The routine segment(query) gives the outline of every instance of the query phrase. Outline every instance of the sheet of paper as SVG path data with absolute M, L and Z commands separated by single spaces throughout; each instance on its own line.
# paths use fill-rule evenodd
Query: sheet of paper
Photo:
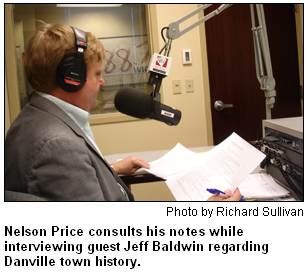
M 174 148 L 165 155 L 159 159 L 150 163 L 150 169 L 144 169 L 144 170 L 164 179 L 177 173 L 183 169 L 190 166 L 190 165 L 195 163 L 195 161 L 199 161 L 202 156 L 196 153 L 189 150 L 179 143 L 174 147 Z
M 185 169 L 167 179 L 166 183 L 177 201 L 205 201 L 212 195 L 205 190 L 208 188 L 215 188 L 223 191 L 227 189 L 235 190 L 239 185 L 260 163 L 264 159 L 265 155 L 240 137 L 235 132 L 226 139 L 224 141 L 201 157 L 199 164 Z
M 247 177 L 239 186 L 242 196 L 243 194 L 245 198 L 268 198 L 281 197 L 285 196 L 290 192 L 275 182 L 275 181 L 269 174 L 263 173 L 259 173 L 261 174 L 252 174 Z

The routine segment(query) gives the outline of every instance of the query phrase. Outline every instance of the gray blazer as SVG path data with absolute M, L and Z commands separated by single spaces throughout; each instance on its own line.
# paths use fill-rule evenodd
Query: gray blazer
M 133 196 L 122 181 L 109 165 L 101 156 L 88 138 L 84 133 L 68 115 L 58 106 L 49 100 L 34 93 L 31 98 L 30 103 L 25 106 L 11 126 L 7 134 L 5 144 L 5 189 L 13 191 L 24 192 L 39 196 L 51 201 L 125 201 L 126 199 L 117 182 L 126 190 L 130 200 L 134 200 Z

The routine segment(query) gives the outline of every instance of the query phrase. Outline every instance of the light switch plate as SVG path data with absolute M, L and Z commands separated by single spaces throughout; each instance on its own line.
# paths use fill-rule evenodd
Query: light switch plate
M 181 80 L 179 79 L 174 79 L 173 82 L 173 93 L 176 94 L 181 94 Z
M 185 81 L 186 89 L 186 93 L 190 93 L 194 92 L 194 90 L 193 79 L 186 79 Z

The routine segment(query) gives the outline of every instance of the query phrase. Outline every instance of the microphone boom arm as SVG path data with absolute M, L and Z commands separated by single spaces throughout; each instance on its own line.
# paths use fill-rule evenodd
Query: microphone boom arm
M 168 38 L 173 40 L 178 38 L 197 26 L 204 22 L 205 22 L 221 12 L 231 6 L 233 4 L 223 4 L 218 8 L 212 12 L 208 14 L 193 24 L 181 31 L 179 29 L 179 24 L 183 22 L 192 16 L 206 9 L 212 5 L 213 4 L 207 4 L 202 6 L 194 11 L 186 15 L 180 19 L 176 21 L 169 24 L 169 28 L 167 34 Z
M 275 88 L 275 80 L 273 76 L 270 54 L 265 18 L 262 4 L 255 4 L 258 18 L 259 26 L 255 27 L 254 5 L 250 3 L 252 26 L 255 58 L 256 72 L 257 79 L 259 80 L 261 90 L 264 90 L 264 94 L 266 98 L 266 119 L 271 119 L 271 109 L 274 106 L 276 93 Z M 266 70 L 265 74 L 263 67 L 264 63 Z
M 275 80 L 273 76 L 267 32 L 263 7 L 264 4 L 250 4 L 251 13 L 254 48 L 256 71 L 256 75 L 260 85 L 260 89 L 263 90 L 266 100 L 266 119 L 271 119 L 271 108 L 274 108 L 276 94 L 275 87 Z M 192 29 L 204 22 L 219 14 L 226 9 L 233 5 L 231 4 L 221 4 L 218 8 L 183 30 L 180 32 L 179 25 L 192 16 L 210 7 L 213 4 L 206 4 L 176 21 L 169 24 L 167 31 L 168 42 L 165 46 L 165 56 L 169 56 L 171 41 L 180 37 Z M 255 26 L 254 5 L 255 5 L 260 26 L 256 27 Z M 264 72 L 263 61 L 266 69 L 267 75 Z M 155 89 L 156 94 L 159 90 L 159 87 L 158 91 Z

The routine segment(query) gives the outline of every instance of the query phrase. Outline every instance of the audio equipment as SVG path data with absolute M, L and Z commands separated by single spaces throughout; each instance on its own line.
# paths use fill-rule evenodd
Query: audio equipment
M 57 69 L 57 81 L 60 87 L 64 90 L 68 92 L 76 92 L 80 90 L 84 85 L 86 81 L 87 73 L 86 65 L 83 60 L 83 55 L 84 51 L 87 47 L 87 34 L 83 31 L 77 28 L 71 27 L 73 29 L 75 37 L 75 43 L 77 50 L 77 54 L 63 59 L 59 65 Z
M 303 173 L 304 169 L 303 158 L 304 149 L 303 130 L 303 117 L 290 117 L 292 118 L 287 118 L 263 120 L 263 143 L 267 157 L 267 172 L 279 182 L 285 185 L 289 189 L 290 189 L 296 194 L 299 199 L 303 200 L 304 188 L 304 180 Z

